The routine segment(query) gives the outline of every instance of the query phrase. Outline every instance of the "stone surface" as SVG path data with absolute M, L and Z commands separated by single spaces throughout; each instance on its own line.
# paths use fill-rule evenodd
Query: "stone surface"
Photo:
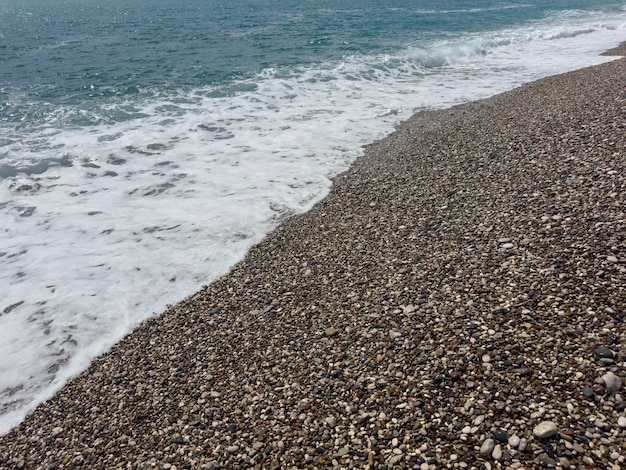
M 495 442 L 492 438 L 489 438 L 485 439 L 480 448 L 480 454 L 483 456 L 490 456 L 492 453 L 495 447 Z
M 608 372 L 601 377 L 601 378 L 605 386 L 606 391 L 610 393 L 614 393 L 620 390 L 622 386 L 622 380 L 612 372 Z
M 508 443 L 512 448 L 516 448 L 519 446 L 520 442 L 520 438 L 516 435 L 513 435 L 508 438 Z
M 549 421 L 543 421 L 535 426 L 533 430 L 533 435 L 538 438 L 543 439 L 548 438 L 558 433 L 558 428 L 555 422 Z
M 596 356 L 600 357 L 601 358 L 609 358 L 609 359 L 613 358 L 613 352 L 609 349 L 605 347 L 598 347 L 600 348 L 596 348 L 594 352 Z
M 502 430 L 503 429 L 499 429 L 494 432 L 494 436 L 495 440 L 501 443 L 505 443 L 508 441 L 508 437 L 506 431 Z

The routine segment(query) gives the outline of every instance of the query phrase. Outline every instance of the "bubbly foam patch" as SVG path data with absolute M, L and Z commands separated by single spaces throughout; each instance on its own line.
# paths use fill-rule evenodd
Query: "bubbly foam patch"
M 0 143 L 0 285 L 4 286 L 0 309 L 0 434 L 20 422 L 28 411 L 59 389 L 69 378 L 85 369 L 93 357 L 103 352 L 143 320 L 221 276 L 285 216 L 305 211 L 328 193 L 332 177 L 345 169 L 360 153 L 359 147 L 392 131 L 395 124 L 421 109 L 440 108 L 492 95 L 537 78 L 610 60 L 597 54 L 623 40 L 624 19 L 585 14 L 537 22 L 533 28 L 471 35 L 446 42 L 412 45 L 392 55 L 346 57 L 343 62 L 287 69 L 267 69 L 252 78 L 223 86 L 173 92 L 87 110 L 55 108 L 31 127 L 17 116 Z M 18 114 L 28 106 L 17 99 L 7 109 Z

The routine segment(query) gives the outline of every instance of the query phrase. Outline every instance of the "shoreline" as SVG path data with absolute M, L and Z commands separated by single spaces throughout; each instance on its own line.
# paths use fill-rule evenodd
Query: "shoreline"
M 624 465 L 626 434 L 618 420 L 625 415 L 620 393 L 607 393 L 604 374 L 626 374 L 624 308 L 626 304 L 625 199 L 626 178 L 623 80 L 626 58 L 541 80 L 488 99 L 412 116 L 387 137 L 365 147 L 365 154 L 334 180 L 330 194 L 309 212 L 284 221 L 223 278 L 143 324 L 0 439 L 0 468 L 36 468 L 54 463 L 60 468 L 116 468 L 130 462 L 138 468 L 288 468 L 461 466 L 554 466 Z M 534 427 L 544 420 L 556 423 L 557 435 L 546 440 L 533 436 Z M 624 55 L 625 44 L 609 53 Z

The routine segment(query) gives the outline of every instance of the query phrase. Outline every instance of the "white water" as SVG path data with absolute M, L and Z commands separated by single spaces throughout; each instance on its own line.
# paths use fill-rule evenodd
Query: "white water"
M 88 118 L 96 124 L 86 128 L 56 127 L 52 114 L 49 127 L 4 137 L 14 141 L 4 147 L 3 164 L 19 170 L 43 159 L 71 161 L 72 166 L 53 166 L 39 175 L 19 171 L 0 182 L 0 435 L 11 429 L 37 404 L 46 399 L 143 320 L 221 276 L 286 215 L 305 211 L 328 193 L 332 177 L 342 171 L 360 154 L 360 146 L 390 133 L 395 124 L 419 110 L 444 107 L 493 95 L 538 78 L 614 59 L 597 55 L 626 38 L 624 18 L 562 18 L 537 25 L 535 30 L 506 31 L 425 48 L 409 47 L 396 56 L 347 58 L 343 64 L 326 64 L 316 69 L 270 70 L 238 86 L 241 91 L 224 97 L 224 90 L 200 89 L 124 106 L 145 116 L 112 124 L 105 120 L 107 110 L 91 110 Z M 59 109 L 53 115 L 63 116 L 76 111 Z

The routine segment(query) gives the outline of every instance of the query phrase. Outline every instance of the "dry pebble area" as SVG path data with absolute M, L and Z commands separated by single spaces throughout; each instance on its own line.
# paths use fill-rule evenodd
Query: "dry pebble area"
M 611 63 L 539 81 L 491 99 L 438 112 L 418 114 L 389 137 L 366 148 L 366 153 L 348 172 L 336 178 L 331 194 L 308 213 L 285 221 L 224 278 L 143 325 L 0 440 L 0 468 L 170 469 L 325 468 L 438 469 L 543 468 L 626 469 L 626 417 L 623 382 L 626 375 L 626 59 Z

